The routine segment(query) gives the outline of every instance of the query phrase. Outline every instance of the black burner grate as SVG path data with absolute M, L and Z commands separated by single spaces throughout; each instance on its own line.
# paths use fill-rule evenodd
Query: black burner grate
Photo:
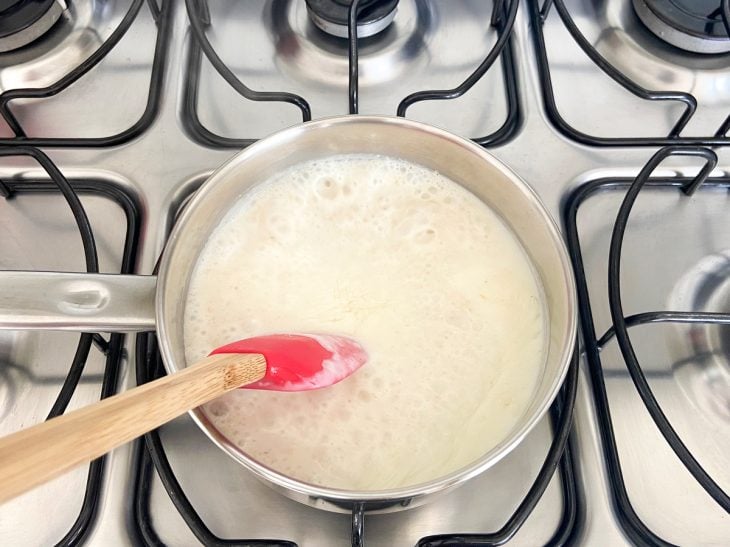
M 6 199 L 11 199 L 17 195 L 39 193 L 62 193 L 69 204 L 77 221 L 84 245 L 88 271 L 98 271 L 93 233 L 81 203 L 78 198 L 78 194 L 91 194 L 105 197 L 117 204 L 125 213 L 127 225 L 120 273 L 132 273 L 136 261 L 141 220 L 141 209 L 135 198 L 114 184 L 101 180 L 67 180 L 49 158 L 38 149 L 23 146 L 15 147 L 0 147 L 0 157 L 29 156 L 35 159 L 47 173 L 50 180 L 0 180 L 0 195 Z M 77 350 L 62 388 L 47 418 L 62 415 L 81 378 L 92 343 L 106 356 L 106 360 L 100 395 L 102 399 L 116 394 L 121 365 L 125 336 L 121 334 L 111 334 L 108 341 L 98 334 L 81 334 Z M 95 522 L 99 505 L 105 462 L 105 456 L 90 462 L 84 497 L 79 515 L 65 536 L 56 545 L 70 547 L 82 544 L 87 538 Z
M 301 109 L 303 123 L 311 120 L 311 108 L 305 99 L 295 94 L 286 92 L 269 92 L 255 91 L 247 87 L 226 65 L 217 54 L 205 35 L 205 28 L 211 25 L 207 0 L 185 0 L 189 20 L 194 37 L 191 43 L 188 58 L 188 77 L 183 101 L 185 115 L 185 125 L 192 135 L 202 143 L 211 146 L 241 148 L 252 144 L 257 139 L 233 139 L 216 135 L 203 126 L 197 115 L 197 98 L 200 75 L 201 60 L 201 50 L 216 70 L 241 96 L 252 101 L 290 103 Z
M 295 105 L 301 110 L 303 122 L 313 119 L 309 104 L 302 96 L 284 92 L 261 92 L 253 91 L 240 81 L 218 56 L 205 36 L 205 28 L 211 25 L 207 0 L 185 0 L 193 33 L 188 54 L 187 77 L 183 101 L 183 121 L 191 136 L 204 145 L 214 147 L 243 148 L 257 141 L 252 138 L 229 138 L 214 133 L 204 126 L 198 115 L 197 107 L 201 73 L 202 52 L 220 74 L 240 95 L 249 100 L 282 102 Z M 412 94 L 402 100 L 396 112 L 397 116 L 405 116 L 407 110 L 413 103 L 429 100 L 448 100 L 460 97 L 476 84 L 488 71 L 497 58 L 501 58 L 505 92 L 508 110 L 505 120 L 497 130 L 485 136 L 473 140 L 484 146 L 495 146 L 503 144 L 512 138 L 520 126 L 522 119 L 511 35 L 519 0 L 496 0 L 490 24 L 497 32 L 498 39 L 483 61 L 467 79 L 455 88 L 448 90 L 427 90 Z M 351 5 L 352 16 L 349 21 L 350 42 L 349 103 L 349 113 L 357 113 L 358 67 L 358 43 L 352 30 L 356 11 L 360 2 L 354 1 Z
M 697 98 L 689 93 L 668 90 L 664 91 L 649 90 L 640 86 L 611 64 L 599 53 L 581 33 L 562 0 L 528 0 L 544 106 L 549 119 L 560 133 L 570 139 L 583 144 L 594 146 L 657 146 L 680 145 L 723 146 L 730 145 L 730 114 L 726 117 L 714 134 L 698 137 L 688 137 L 680 135 L 696 112 L 698 104 Z M 628 92 L 646 101 L 670 101 L 684 104 L 684 110 L 668 134 L 654 137 L 607 137 L 591 135 L 574 128 L 561 116 L 556 103 L 548 58 L 548 50 L 543 32 L 543 25 L 552 12 L 556 12 L 575 41 L 596 66 Z M 730 30 L 730 1 L 723 0 L 722 13 L 725 26 Z
M 632 541 L 639 545 L 670 545 L 665 540 L 654 534 L 638 515 L 631 504 L 622 473 L 608 399 L 600 350 L 615 336 L 632 380 L 657 427 L 687 469 L 714 500 L 726 510 L 730 510 L 730 499 L 710 477 L 683 443 L 662 411 L 651 390 L 632 346 L 628 328 L 642 324 L 670 322 L 730 324 L 730 314 L 724 313 L 666 311 L 648 312 L 626 317 L 623 312 L 621 302 L 620 269 L 621 249 L 630 212 L 636 198 L 643 187 L 676 189 L 689 196 L 703 188 L 730 189 L 730 178 L 707 178 L 718 160 L 713 151 L 700 147 L 667 147 L 661 149 L 653 156 L 635 179 L 617 178 L 595 180 L 578 187 L 568 198 L 564 211 L 564 219 L 569 250 L 576 277 L 579 302 L 579 312 L 587 362 L 595 401 L 603 448 L 614 504 L 620 524 Z M 577 216 L 580 206 L 592 196 L 605 191 L 622 191 L 626 192 L 614 226 L 609 259 L 609 298 L 613 327 L 599 338 L 596 333 L 577 224 Z M 669 156 L 691 156 L 703 159 L 706 163 L 695 178 L 651 178 L 654 170 Z
M 28 135 L 10 108 L 11 101 L 22 99 L 39 99 L 52 97 L 62 92 L 84 76 L 103 60 L 127 32 L 139 15 L 145 0 L 133 0 L 124 18 L 106 41 L 90 56 L 62 78 L 51 85 L 41 88 L 21 88 L 5 90 L 0 95 L 0 114 L 16 136 L 9 138 L 0 138 L 0 145 L 22 144 L 41 147 L 104 147 L 122 144 L 138 136 L 150 126 L 158 113 L 172 21 L 171 22 L 172 0 L 161 0 L 161 5 L 156 4 L 157 0 L 147 0 L 148 8 L 158 27 L 157 37 L 151 71 L 150 82 L 146 106 L 142 116 L 131 126 L 118 134 L 102 137 L 49 137 Z

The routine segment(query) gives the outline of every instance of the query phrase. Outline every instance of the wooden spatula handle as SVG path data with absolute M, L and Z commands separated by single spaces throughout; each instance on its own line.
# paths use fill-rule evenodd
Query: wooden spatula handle
M 261 354 L 217 354 L 181 371 L 32 427 L 0 439 L 0 503 L 53 478 L 84 462 L 90 461 L 162 424 L 235 388 L 261 379 L 266 374 L 266 361 Z

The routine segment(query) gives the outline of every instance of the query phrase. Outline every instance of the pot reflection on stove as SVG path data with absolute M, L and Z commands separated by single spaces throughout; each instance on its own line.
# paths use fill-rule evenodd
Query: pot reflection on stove
M 14 408 L 18 395 L 19 387 L 32 379 L 32 376 L 27 368 L 15 363 L 13 354 L 19 338 L 24 334 L 17 331 L 0 331 L 0 421 L 7 417 Z
M 684 354 L 690 354 L 673 363 L 672 372 L 682 391 L 708 420 L 725 425 L 730 424 L 730 324 L 699 323 L 690 325 L 676 324 L 676 347 L 684 347 Z M 681 278 L 670 295 L 670 306 L 674 309 L 690 309 L 696 311 L 724 313 L 730 315 L 730 251 L 714 255 L 707 256 Z

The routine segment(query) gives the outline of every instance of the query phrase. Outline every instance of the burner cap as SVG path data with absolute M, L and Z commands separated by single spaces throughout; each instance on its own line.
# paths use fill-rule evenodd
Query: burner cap
M 306 0 L 309 15 L 314 24 L 323 31 L 334 36 L 348 38 L 348 21 L 349 11 L 352 0 Z M 395 16 L 398 0 L 361 0 L 359 5 L 360 11 L 358 18 L 358 38 L 363 38 L 375 35 L 383 30 L 391 23 Z
M 730 38 L 727 33 L 721 15 L 721 0 L 633 0 L 633 5 L 638 16 L 645 26 L 661 39 L 677 47 L 691 52 L 712 54 L 730 52 Z
M 41 36 L 51 28 L 61 16 L 66 8 L 64 0 L 0 0 L 0 52 L 10 51 L 29 44 Z

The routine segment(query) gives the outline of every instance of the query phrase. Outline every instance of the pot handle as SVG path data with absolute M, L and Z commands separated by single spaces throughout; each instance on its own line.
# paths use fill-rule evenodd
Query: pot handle
M 83 332 L 137 332 L 155 329 L 155 308 L 156 276 L 24 271 L 0 271 L 0 329 L 7 330 L 44 329 Z

